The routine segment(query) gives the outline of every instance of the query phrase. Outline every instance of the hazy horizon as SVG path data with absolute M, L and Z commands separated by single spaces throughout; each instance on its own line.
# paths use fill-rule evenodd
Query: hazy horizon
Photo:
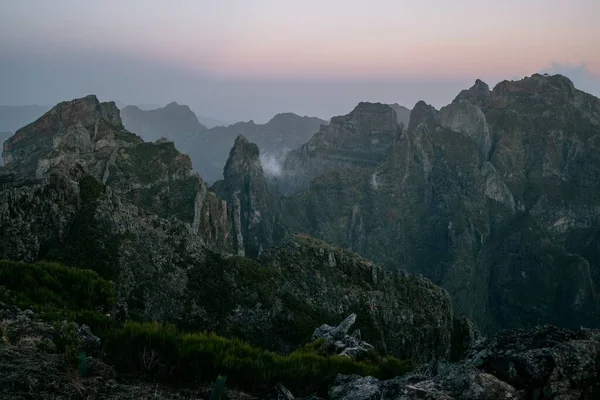
M 360 101 L 398 103 L 410 108 L 421 99 L 439 108 L 450 102 L 460 90 L 470 87 L 478 77 L 492 86 L 503 79 L 518 79 L 537 72 L 561 73 L 571 78 L 579 89 L 600 96 L 600 28 L 594 17 L 600 14 L 600 4 L 594 0 L 544 0 L 492 2 L 468 0 L 450 2 L 431 0 L 424 4 L 406 4 L 385 0 L 362 2 L 332 0 L 295 2 L 222 0 L 180 1 L 175 5 L 161 0 L 123 0 L 117 7 L 90 1 L 60 0 L 49 2 L 38 0 L 5 0 L 0 8 L 0 105 L 49 105 L 94 93 L 101 99 L 133 104 L 166 104 L 173 101 L 190 106 L 197 114 L 226 122 L 253 120 L 262 124 L 281 111 L 324 118 L 347 113 Z

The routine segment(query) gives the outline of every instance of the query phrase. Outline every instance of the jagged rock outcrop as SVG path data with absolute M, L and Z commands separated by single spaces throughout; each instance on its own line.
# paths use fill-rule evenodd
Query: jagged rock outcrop
M 337 326 L 332 326 L 324 324 L 313 331 L 312 341 L 322 339 L 324 342 L 322 348 L 333 348 L 333 354 L 354 358 L 362 357 L 375 348 L 372 345 L 362 340 L 360 330 L 355 330 L 352 334 L 348 334 L 349 330 L 356 320 L 357 314 L 351 314 Z
M 292 298 L 304 300 L 307 304 L 307 314 L 331 315 L 328 319 L 317 324 L 334 322 L 353 313 L 357 314 L 356 325 L 365 340 L 382 349 L 400 358 L 413 358 L 417 360 L 425 360 L 435 356 L 445 356 L 449 354 L 452 330 L 452 309 L 448 294 L 420 276 L 410 275 L 402 271 L 387 271 L 355 254 L 306 236 L 295 235 L 278 246 L 265 251 L 259 259 L 260 264 L 281 274 L 283 278 L 278 288 Z
M 353 250 L 386 266 L 397 266 L 422 274 L 450 291 L 456 310 L 471 317 L 478 327 L 487 332 L 503 328 L 528 327 L 542 322 L 571 327 L 600 325 L 600 305 L 597 288 L 600 283 L 600 242 L 595 228 L 599 226 L 600 148 L 596 143 L 600 137 L 600 100 L 579 90 L 565 77 L 535 75 L 519 81 L 499 83 L 492 91 L 479 79 L 473 87 L 460 93 L 452 103 L 438 111 L 421 101 L 413 108 L 408 129 L 395 139 L 384 161 L 369 168 L 347 168 L 348 164 L 318 163 L 319 156 L 307 157 L 309 167 L 295 163 L 301 177 L 303 167 L 313 179 L 308 188 L 282 200 L 282 221 L 286 226 Z M 346 145 L 329 141 L 329 152 L 343 151 Z M 384 128 L 390 126 L 375 113 L 372 118 Z M 312 141 L 303 147 L 309 153 Z M 327 133 L 337 126 L 333 121 Z
M 146 143 L 139 137 L 125 130 L 121 122 L 119 112 L 114 103 L 100 103 L 94 95 L 83 98 L 61 103 L 33 123 L 17 131 L 4 145 L 5 174 L 17 175 L 21 178 L 38 180 L 43 186 L 53 171 L 63 170 L 69 173 L 77 166 L 111 188 L 112 192 L 141 208 L 165 218 L 174 217 L 191 225 L 210 247 L 227 249 L 230 245 L 230 227 L 225 204 L 208 190 L 201 178 L 193 172 L 189 157 L 178 152 L 171 142 Z
M 270 349 L 288 351 L 309 340 L 315 326 L 342 319 L 355 311 L 359 316 L 356 325 L 371 343 L 401 358 L 427 359 L 449 353 L 452 327 L 452 310 L 448 294 L 425 279 L 400 272 L 387 272 L 354 254 L 306 237 L 290 238 L 279 247 L 266 249 L 275 226 L 269 214 L 273 209 L 259 161 L 257 147 L 240 137 L 232 151 L 221 187 L 225 194 L 233 196 L 239 190 L 238 223 L 246 249 L 258 255 L 260 263 L 230 254 L 231 216 L 224 201 L 208 190 L 200 178 L 191 173 L 189 158 L 178 153 L 170 142 L 146 143 L 121 127 L 118 111 L 112 103 L 99 103 L 94 96 L 62 103 L 39 120 L 21 130 L 6 144 L 4 154 L 8 161 L 0 177 L 0 258 L 25 261 L 56 260 L 70 266 L 93 269 L 103 277 L 115 281 L 116 303 L 112 312 L 118 316 L 172 322 L 189 329 L 202 329 L 240 338 Z
M 258 146 L 242 136 L 238 136 L 231 151 L 223 172 L 224 180 L 216 182 L 213 187 L 218 196 L 229 203 L 229 214 L 233 216 L 232 231 L 233 242 L 238 255 L 246 255 L 250 257 L 255 257 L 283 236 L 283 229 L 279 224 L 279 211 L 276 199 L 271 193 L 264 178 L 263 169 L 260 161 Z
M 242 135 L 252 143 L 256 144 L 260 150 L 260 157 L 266 177 L 270 180 L 276 180 L 281 175 L 284 161 L 287 154 L 290 150 L 298 148 L 323 126 L 328 123 L 318 118 L 298 115 L 291 113 L 280 113 L 264 124 L 257 124 L 252 121 L 240 122 L 224 127 L 215 127 L 208 132 L 204 146 L 204 151 L 207 152 L 206 157 L 213 158 L 218 174 L 213 180 L 221 179 L 222 167 L 225 163 L 230 149 L 238 136 Z M 209 176 L 216 175 L 211 172 Z
M 94 269 L 102 275 L 117 282 L 117 311 L 127 313 L 131 310 L 148 318 L 175 320 L 182 318 L 182 303 L 187 280 L 185 270 L 203 257 L 206 249 L 231 250 L 231 226 L 226 204 L 207 188 L 200 178 L 192 172 L 189 158 L 176 151 L 171 143 L 146 143 L 122 127 L 118 111 L 113 103 L 100 103 L 94 95 L 82 99 L 61 103 L 35 122 L 21 129 L 4 144 L 4 154 L 7 164 L 0 177 L 0 258 L 27 261 L 50 259 L 62 261 L 74 266 Z
M 299 149 L 289 153 L 286 158 L 281 176 L 273 183 L 282 193 L 293 194 L 299 190 L 307 187 L 314 177 L 329 171 L 346 168 L 360 171 L 365 170 L 371 170 L 386 159 L 394 141 L 401 131 L 397 118 L 396 112 L 389 105 L 378 103 L 360 103 L 350 114 L 332 118 L 328 126 L 323 126 L 310 140 Z
M 581 329 L 576 332 L 548 326 L 527 330 L 503 331 L 489 338 L 483 338 L 472 347 L 464 358 L 454 364 L 443 361 L 434 362 L 413 373 L 387 381 L 380 381 L 371 377 L 347 376 L 339 375 L 330 391 L 330 399 L 360 400 L 367 399 L 437 399 L 442 400 L 461 399 L 505 399 L 534 400 L 556 399 L 591 400 L 600 396 L 600 340 L 600 332 L 596 330 Z

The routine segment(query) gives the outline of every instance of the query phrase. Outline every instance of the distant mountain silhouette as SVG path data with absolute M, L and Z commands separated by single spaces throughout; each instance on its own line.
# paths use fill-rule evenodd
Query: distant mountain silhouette
M 236 138 L 242 135 L 258 145 L 263 158 L 268 157 L 270 163 L 277 163 L 276 159 L 282 157 L 287 151 L 298 147 L 310 139 L 326 121 L 312 117 L 302 117 L 292 113 L 284 113 L 278 114 L 265 124 L 256 124 L 252 121 L 240 122 L 227 126 L 217 126 L 210 129 L 205 126 L 188 106 L 173 102 L 164 107 L 153 110 L 143 110 L 136 106 L 125 106 L 121 112 L 124 126 L 130 131 L 138 134 L 147 141 L 155 141 L 163 137 L 174 142 L 179 150 L 190 155 L 194 167 L 209 183 L 223 178 L 223 168 Z M 213 123 L 219 122 L 213 119 Z M 268 172 L 272 169 L 267 167 Z

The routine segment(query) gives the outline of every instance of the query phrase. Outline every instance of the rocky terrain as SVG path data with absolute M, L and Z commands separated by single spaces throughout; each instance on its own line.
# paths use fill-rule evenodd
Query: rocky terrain
M 438 361 L 425 366 L 421 370 L 391 380 L 383 381 L 368 377 L 338 375 L 330 391 L 330 399 L 358 400 L 377 399 L 433 399 L 437 400 L 468 399 L 478 400 L 497 399 L 592 399 L 600 397 L 600 371 L 599 367 L 600 353 L 599 331 L 586 329 L 571 331 L 550 326 L 545 326 L 530 330 L 504 331 L 488 338 L 483 338 L 476 342 L 463 358 L 453 363 Z
M 286 157 L 282 172 L 272 184 L 283 193 L 289 195 L 307 187 L 313 178 L 330 172 L 335 173 L 352 168 L 353 174 L 360 174 L 370 171 L 386 159 L 397 136 L 401 135 L 402 129 L 398 122 L 396 113 L 389 105 L 378 103 L 360 103 L 349 115 L 332 118 L 329 125 L 321 127 L 320 131 L 299 149 L 290 152 Z
M 415 357 L 421 359 L 449 352 L 453 313 L 447 293 L 418 276 L 387 272 L 354 254 L 307 238 L 283 234 L 270 213 L 273 197 L 256 197 L 267 191 L 258 156 L 258 148 L 239 137 L 225 169 L 226 178 L 217 189 L 223 199 L 208 189 L 200 177 L 192 172 L 189 158 L 178 152 L 168 140 L 148 143 L 123 128 L 115 103 L 100 103 L 93 95 L 85 98 L 61 103 L 35 122 L 21 129 L 5 143 L 3 154 L 6 164 L 1 176 L 0 199 L 0 258 L 20 261 L 55 260 L 70 266 L 93 269 L 103 277 L 116 281 L 116 301 L 113 312 L 121 316 L 173 322 L 190 328 L 201 327 L 241 338 L 268 348 L 285 351 L 309 339 L 314 326 L 342 319 L 352 312 L 365 309 L 356 325 L 373 333 L 373 344 L 399 357 Z M 259 262 L 231 255 L 247 253 L 259 257 Z M 281 247 L 268 248 L 277 236 Z M 272 240 L 260 241 L 270 234 Z
M 430 399 L 443 400 L 462 399 L 477 400 L 500 399 L 596 399 L 600 394 L 600 331 L 584 329 L 574 331 L 546 326 L 530 330 L 504 331 L 490 337 L 477 337 L 475 332 L 469 344 L 470 348 L 455 361 L 435 359 L 413 372 L 388 380 L 381 380 L 368 376 L 338 374 L 326 394 L 331 399 L 360 400 L 383 399 Z M 148 373 L 133 376 L 120 374 L 118 369 L 111 365 L 104 341 L 95 335 L 88 326 L 66 321 L 48 322 L 30 310 L 23 311 L 16 307 L 0 303 L 0 326 L 2 334 L 0 348 L 0 395 L 7 399 L 37 398 L 50 400 L 67 398 L 106 399 L 123 399 L 133 397 L 143 399 L 208 399 L 217 385 L 206 383 L 189 387 L 154 381 Z M 232 399 L 295 400 L 294 394 L 279 383 L 272 387 L 255 393 L 247 393 L 228 387 L 223 391 L 223 398 Z M 352 315 L 336 327 L 324 326 L 316 329 L 314 335 L 337 340 L 334 346 L 343 346 L 342 342 L 359 343 L 360 331 L 355 331 L 350 337 L 347 333 L 356 315 Z M 314 394 L 304 399 L 321 399 Z M 370 346 L 362 341 L 361 346 Z M 147 363 L 152 360 L 144 356 Z
M 223 172 L 224 179 L 215 183 L 212 188 L 219 197 L 227 202 L 230 214 L 235 216 L 232 222 L 234 247 L 239 255 L 246 255 L 255 258 L 264 250 L 283 238 L 285 229 L 279 224 L 279 212 L 278 201 L 271 193 L 267 185 L 259 156 L 259 147 L 240 135 L 236 138 Z
M 440 111 L 419 101 L 406 119 L 405 110 L 392 105 L 361 103 L 347 116 L 335 117 L 299 149 L 290 153 L 279 177 L 267 176 L 258 145 L 236 135 L 221 179 L 210 188 L 192 169 L 192 160 L 165 137 L 148 143 L 125 127 L 115 103 L 100 103 L 94 95 L 60 103 L 34 122 L 20 129 L 3 144 L 4 167 L 0 169 L 0 261 L 0 283 L 0 302 L 0 324 L 0 395 L 41 398 L 207 398 L 220 371 L 226 371 L 235 389 L 225 397 L 293 399 L 295 395 L 341 399 L 594 399 L 600 395 L 600 333 L 592 328 L 599 326 L 597 213 L 600 159 L 595 143 L 600 135 L 600 100 L 577 90 L 562 76 L 535 75 L 519 81 L 499 83 L 492 91 L 480 80 Z
M 421 273 L 449 291 L 456 310 L 468 314 L 484 332 L 550 323 L 574 328 L 599 325 L 598 287 L 600 276 L 597 238 L 600 154 L 595 143 L 600 134 L 600 99 L 577 90 L 566 77 L 535 75 L 519 81 L 503 81 L 492 90 L 481 81 L 461 92 L 451 104 L 438 110 L 421 101 L 414 106 L 406 131 L 399 129 L 393 112 L 387 106 L 361 104 L 348 116 L 336 118 L 298 151 L 289 154 L 283 176 L 291 176 L 280 185 L 289 196 L 282 199 L 282 224 L 293 229 L 350 249 L 389 267 L 399 266 L 411 272 Z

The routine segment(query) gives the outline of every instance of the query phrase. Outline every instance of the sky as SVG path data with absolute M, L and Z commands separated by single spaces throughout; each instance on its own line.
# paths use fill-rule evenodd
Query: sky
M 559 72 L 571 77 L 579 88 L 600 96 L 600 0 L 431 0 L 411 1 L 393 0 L 113 0 L 0 0 L 0 105 L 50 104 L 95 93 L 102 99 L 131 103 L 166 104 L 171 101 L 189 105 L 196 113 L 229 122 L 244 120 L 266 121 L 276 113 L 288 111 L 325 118 L 349 112 L 359 101 L 397 102 L 410 108 L 420 99 L 440 108 L 479 77 L 491 85 L 505 79 L 518 79 L 536 72 Z

